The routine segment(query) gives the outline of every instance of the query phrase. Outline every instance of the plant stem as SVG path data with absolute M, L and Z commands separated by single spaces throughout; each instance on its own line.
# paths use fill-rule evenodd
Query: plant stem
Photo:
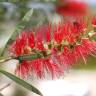
M 25 60 L 29 61 L 34 60 L 40 58 L 45 58 L 49 56 L 50 56 L 50 54 L 46 54 L 46 55 L 39 53 L 35 53 L 37 54 L 26 54 L 19 56 L 15 57 L 11 57 L 5 58 L 0 60 L 0 64 L 1 63 L 8 61 L 12 59 L 15 59 L 20 61 Z M 43 52 L 42 51 L 42 53 L 43 53 Z

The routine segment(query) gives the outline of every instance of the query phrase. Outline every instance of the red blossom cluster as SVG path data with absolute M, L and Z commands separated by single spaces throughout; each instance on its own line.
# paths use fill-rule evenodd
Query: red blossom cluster
M 64 16 L 68 15 L 66 16 L 70 15 L 68 16 L 80 16 L 78 17 L 86 15 L 88 12 L 88 5 L 87 4 L 83 2 L 79 2 L 78 0 L 58 0 L 58 4 L 56 6 L 56 12 Z
M 93 17 L 92 22 L 93 26 L 96 27 L 96 17 Z
M 74 22 L 70 21 L 65 23 L 62 22 L 58 24 L 51 25 L 41 26 L 33 31 L 23 31 L 21 35 L 17 37 L 16 42 L 15 40 L 11 46 L 11 53 L 16 56 L 20 56 L 28 54 L 35 54 L 39 53 L 43 56 L 40 58 L 38 58 L 34 60 L 22 60 L 18 66 L 16 70 L 16 73 L 20 76 L 26 77 L 31 75 L 36 76 L 40 78 L 45 77 L 47 72 L 49 72 L 52 76 L 52 78 L 57 77 L 63 74 L 64 70 L 71 67 L 72 65 L 77 63 L 79 61 L 84 61 L 86 64 L 86 60 L 89 55 L 96 56 L 96 42 L 92 39 L 90 39 L 89 33 L 87 28 L 87 24 L 85 22 L 75 21 Z

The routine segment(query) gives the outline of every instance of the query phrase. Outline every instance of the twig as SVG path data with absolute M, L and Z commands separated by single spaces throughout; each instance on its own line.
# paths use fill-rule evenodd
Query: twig
M 27 60 L 28 61 L 40 58 L 46 58 L 52 54 L 46 53 L 46 51 L 41 51 L 43 52 L 38 52 L 34 54 L 24 54 L 20 56 L 15 57 L 11 57 L 5 58 L 0 60 L 0 64 L 1 63 L 11 60 L 12 59 L 20 60 L 18 61 Z

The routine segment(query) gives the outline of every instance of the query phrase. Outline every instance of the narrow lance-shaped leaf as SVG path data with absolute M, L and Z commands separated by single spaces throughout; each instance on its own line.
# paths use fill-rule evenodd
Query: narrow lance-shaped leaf
M 34 9 L 30 9 L 25 15 L 22 19 L 21 21 L 17 26 L 15 32 L 21 32 L 26 26 L 27 23 L 28 25 L 28 21 L 29 23 L 31 16 L 32 18 L 33 10 Z
M 5 34 L 5 32 L 3 32 L 4 34 L 1 35 L 4 36 L 4 37 L 0 38 L 0 41 L 2 41 L 2 39 L 4 42 L 2 46 L 0 46 L 0 56 L 3 55 L 4 51 L 4 50 L 6 47 L 6 46 L 11 38 L 13 37 L 14 39 L 14 37 L 17 33 L 18 31 L 18 33 L 22 31 L 27 25 L 30 20 L 31 17 L 33 13 L 33 9 L 30 9 L 25 15 L 19 24 L 16 26 L 15 31 L 9 33 L 8 31 L 6 35 Z M 4 38 L 5 37 L 5 39 L 4 40 L 2 38 Z M 1 36 L 0 35 L 0 37 L 1 37 Z
M 12 35 L 13 32 L 10 31 L 9 28 L 5 27 L 4 30 L 4 31 L 0 31 L 1 35 L 0 33 L 0 56 L 2 56 L 4 52 L 5 47 L 8 41 Z M 10 29 L 13 30 L 13 29 L 14 28 Z M 6 29 L 8 31 L 5 31 Z M 5 24 L 5 26 L 6 26 L 6 25 Z M 13 27 L 13 26 L 12 25 L 12 27 Z
M 41 92 L 36 88 L 25 81 L 19 78 L 14 75 L 3 70 L 0 70 L 0 74 L 1 73 L 8 77 L 12 80 L 14 81 L 25 88 L 41 96 L 43 96 Z
M 4 95 L 0 93 L 0 96 L 4 96 Z

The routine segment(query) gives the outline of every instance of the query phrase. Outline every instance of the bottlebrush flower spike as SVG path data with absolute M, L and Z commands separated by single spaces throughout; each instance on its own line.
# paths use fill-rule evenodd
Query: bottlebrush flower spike
M 96 17 L 93 17 L 92 20 L 92 24 L 95 25 L 96 25 Z
M 73 16 L 80 16 L 78 17 L 86 15 L 88 12 L 88 5 L 83 2 L 81 2 L 74 0 L 58 0 L 59 3 L 58 4 L 56 7 L 56 9 L 57 13 L 58 13 L 64 16 L 66 15 Z
M 89 37 L 89 33 L 85 30 L 87 30 L 87 26 L 85 22 L 81 22 L 77 21 L 74 22 L 70 21 L 71 22 L 62 23 L 62 22 L 56 25 L 50 25 L 42 26 L 36 29 L 34 32 L 30 31 L 23 31 L 19 37 L 17 37 L 16 41 L 14 41 L 11 47 L 11 53 L 13 53 L 13 56 L 17 56 L 16 60 L 17 59 L 19 59 L 20 63 L 17 68 L 16 71 L 17 74 L 23 77 L 26 77 L 32 75 L 32 76 L 41 78 L 46 77 L 46 74 L 47 72 L 51 74 L 52 78 L 57 77 L 63 74 L 64 70 L 65 70 L 71 67 L 74 64 L 79 62 L 77 61 L 84 61 L 85 64 L 87 60 L 87 58 L 89 55 L 96 56 L 96 42 Z
M 44 40 L 46 44 L 47 43 L 51 42 L 51 35 L 50 31 L 51 32 L 49 28 L 50 28 L 50 26 L 46 26 L 44 27 L 40 27 L 40 28 L 35 31 L 37 31 L 36 34 L 33 34 L 33 32 L 27 31 L 22 32 L 22 34 L 18 37 L 17 38 L 15 42 L 13 42 L 12 46 L 11 44 L 10 50 L 13 56 L 15 55 L 17 57 L 25 55 L 25 56 L 29 54 L 30 55 L 38 54 L 42 56 L 42 58 L 38 58 L 35 60 L 20 60 L 20 64 L 17 66 L 16 73 L 17 74 L 22 77 L 26 77 L 30 75 L 34 74 L 34 78 L 36 76 L 40 78 L 46 77 L 45 76 L 46 71 L 48 71 L 52 76 L 52 78 L 57 77 L 62 74 L 63 74 L 63 73 L 62 69 L 61 71 L 59 65 L 54 62 L 54 60 L 50 57 L 48 56 L 47 58 L 48 53 L 50 55 L 50 50 L 44 46 Z M 56 59 L 53 55 L 51 56 L 55 58 L 53 59 Z M 49 52 L 47 52 L 48 50 Z

